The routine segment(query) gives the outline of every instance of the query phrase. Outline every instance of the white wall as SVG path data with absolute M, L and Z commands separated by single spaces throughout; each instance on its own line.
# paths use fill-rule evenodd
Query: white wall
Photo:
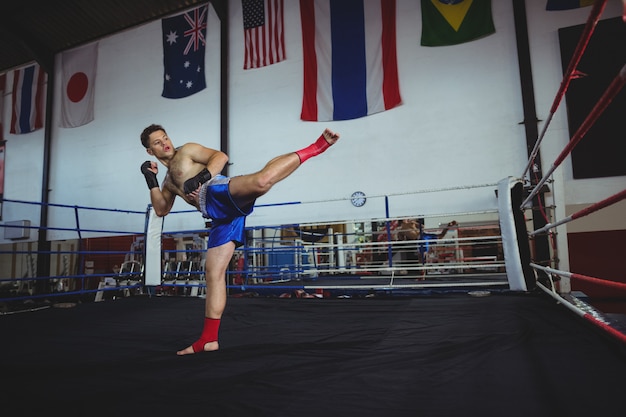
M 433 48 L 420 47 L 421 17 L 419 1 L 397 0 L 397 46 L 402 106 L 358 120 L 324 123 L 304 122 L 299 119 L 302 95 L 302 51 L 298 2 L 285 1 L 285 16 L 287 61 L 264 68 L 244 71 L 241 2 L 230 2 L 230 147 L 231 176 L 259 170 L 271 157 L 305 147 L 327 126 L 341 133 L 343 139 L 323 156 L 312 159 L 258 202 L 259 206 L 247 222 L 251 225 L 385 217 L 387 201 L 391 216 L 488 210 L 496 207 L 493 183 L 507 176 L 520 176 L 527 160 L 519 75 L 511 1 L 492 1 L 496 34 L 462 45 Z M 151 122 L 163 124 L 177 146 L 191 140 L 219 149 L 219 41 L 219 21 L 210 7 L 207 38 L 207 89 L 188 98 L 176 100 L 161 98 L 162 72 L 161 21 L 156 21 L 100 40 L 96 87 L 95 120 L 82 128 L 60 129 L 60 66 L 58 62 L 54 101 L 50 187 L 50 203 L 114 209 L 138 213 L 80 212 L 81 228 L 142 232 L 149 195 L 138 166 L 149 157 L 139 142 L 140 131 Z M 559 12 L 545 12 L 545 0 L 526 0 L 538 118 L 545 119 L 562 79 L 557 29 L 586 22 L 590 8 Z M 7 140 L 5 198 L 40 202 L 44 130 L 18 136 L 9 134 L 10 94 L 5 95 L 5 136 Z M 555 174 L 558 204 L 583 204 L 596 201 L 623 188 L 625 178 L 573 181 L 569 158 Z M 542 147 L 543 166 L 547 168 L 569 140 L 564 102 L 556 115 Z M 165 219 L 165 230 L 201 229 L 203 221 L 197 213 L 176 213 Z M 3 211 L 3 221 L 28 219 L 39 225 L 38 206 L 6 204 Z M 52 209 L 50 215 L 50 226 L 76 228 L 73 209 Z M 347 199 L 354 190 L 362 190 L 370 197 L 365 207 L 353 208 Z M 602 19 L 620 15 L 621 1 L 610 0 Z M 50 239 L 76 238 L 75 232 L 50 231 Z M 179 200 L 173 211 L 190 210 Z M 304 204 L 263 207 L 293 201 Z

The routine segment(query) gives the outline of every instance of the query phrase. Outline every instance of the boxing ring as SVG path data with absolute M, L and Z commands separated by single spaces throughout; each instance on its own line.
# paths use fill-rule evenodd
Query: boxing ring
M 518 216 L 531 206 L 541 203 L 536 198 L 543 188 L 552 178 L 553 174 L 581 141 L 607 108 L 626 83 L 626 63 L 619 71 L 547 171 L 541 178 L 537 178 L 536 172 L 532 170 L 540 147 L 552 120 L 572 80 L 578 77 L 577 68 L 606 4 L 606 0 L 601 0 L 594 3 L 576 48 L 566 70 L 545 123 L 532 151 L 527 165 L 521 176 L 529 186 L 530 191 L 517 208 L 513 206 L 513 216 Z M 626 290 L 626 282 L 617 282 L 561 270 L 553 261 L 548 265 L 533 261 L 529 256 L 529 250 L 526 246 L 526 235 L 531 239 L 546 234 L 552 238 L 559 227 L 594 213 L 626 199 L 626 188 L 562 219 L 549 222 L 544 226 L 527 234 L 521 228 L 517 229 L 518 241 L 524 241 L 512 252 L 520 257 L 527 284 L 532 284 L 531 268 L 535 276 L 541 278 L 536 281 L 537 287 L 574 312 L 622 342 L 626 342 L 626 334 L 612 326 L 611 320 L 604 317 L 583 301 L 568 292 L 560 294 L 558 290 L 558 282 L 564 279 L 591 282 L 613 289 Z M 521 195 L 518 191 L 518 200 Z
M 489 184 L 398 195 L 370 196 L 371 204 L 378 198 L 383 212 L 381 217 L 336 222 L 306 223 L 248 227 L 246 243 L 237 250 L 227 273 L 227 288 L 232 296 L 260 296 L 328 297 L 373 296 L 404 292 L 503 289 L 509 289 L 499 230 L 497 206 L 470 213 L 420 213 L 413 217 L 427 219 L 431 226 L 425 227 L 410 239 L 398 239 L 402 217 L 392 216 L 394 199 L 423 198 L 426 193 L 440 193 L 481 189 L 484 194 L 492 194 L 496 184 Z M 211 228 L 197 221 L 198 229 L 177 230 L 168 228 L 168 224 L 178 225 L 177 216 L 198 216 L 195 211 L 172 212 L 168 218 L 159 218 L 149 205 L 146 212 L 54 204 L 50 208 L 72 214 L 57 214 L 68 222 L 67 227 L 41 227 L 20 222 L 2 225 L 9 233 L 21 236 L 32 231 L 57 235 L 50 250 L 41 250 L 32 243 L 21 243 L 19 238 L 10 246 L 0 251 L 0 255 L 14 263 L 11 277 L 0 277 L 1 298 L 5 310 L 25 301 L 45 300 L 49 303 L 91 301 L 134 295 L 175 295 L 204 296 L 204 271 L 206 240 Z M 133 218 L 125 230 L 103 230 L 96 227 L 103 219 L 106 213 L 112 223 L 122 223 L 118 217 Z M 38 269 L 42 258 L 48 259 L 52 273 L 43 276 Z M 40 203 L 5 199 L 5 205 L 36 206 Z M 285 204 L 257 206 L 256 211 L 272 210 Z M 339 202 L 320 201 L 301 203 L 323 205 Z M 438 238 L 431 232 L 440 232 L 443 227 L 446 235 Z M 120 240 L 125 247 L 115 243 Z M 447 226 L 454 219 L 454 226 Z
M 201 218 L 196 211 L 171 212 L 166 219 L 157 217 L 150 206 L 143 211 L 49 204 L 66 223 L 51 227 L 9 222 L 0 225 L 15 241 L 0 248 L 0 259 L 12 266 L 0 279 L 0 365 L 3 371 L 0 410 L 7 415 L 35 415 L 52 411 L 73 415 L 188 415 L 198 413 L 221 416 L 458 415 L 563 416 L 609 415 L 621 408 L 626 368 L 626 322 L 624 314 L 603 313 L 586 295 L 562 290 L 565 280 L 593 282 L 623 291 L 626 284 L 560 269 L 554 235 L 570 222 L 596 213 L 626 198 L 626 189 L 560 220 L 545 205 L 546 225 L 530 232 L 526 213 L 536 208 L 553 174 L 626 82 L 626 66 L 622 69 L 543 178 L 533 177 L 533 165 L 546 131 L 570 81 L 605 2 L 595 2 L 587 26 L 523 173 L 490 183 L 367 197 L 379 210 L 378 215 L 361 218 L 263 225 L 263 210 L 297 211 L 298 206 L 348 204 L 350 199 L 258 205 L 259 219 L 247 228 L 247 242 L 236 251 L 225 278 L 229 295 L 220 333 L 220 351 L 177 358 L 174 352 L 192 342 L 199 331 L 205 307 L 204 260 L 210 224 L 181 230 L 177 216 Z M 441 193 L 490 195 L 479 201 L 494 202 L 472 210 L 443 213 L 426 204 L 407 214 L 396 208 L 407 200 L 421 202 Z M 554 243 L 549 259 L 537 258 L 534 241 L 543 237 Z M 48 236 L 49 249 L 27 239 L 31 231 Z M 3 204 L 36 208 L 40 203 L 5 199 Z M 411 237 L 402 226 L 417 218 L 418 228 Z M 116 230 L 102 230 L 101 224 L 117 224 Z
M 45 298 L 71 302 L 102 297 L 104 286 L 113 282 L 113 274 L 94 270 L 94 261 L 86 261 L 85 258 L 113 258 L 124 266 L 115 274 L 116 284 L 121 291 L 127 293 L 143 289 L 143 253 L 141 249 L 145 228 L 133 230 L 120 230 L 102 229 L 101 223 L 115 223 L 122 217 L 141 215 L 140 221 L 145 217 L 145 212 L 60 204 L 47 204 L 49 210 L 61 211 L 67 224 L 53 227 L 32 226 L 29 220 L 3 223 L 4 236 L 16 242 L 0 251 L 0 256 L 4 257 L 4 262 L 11 262 L 11 277 L 3 276 L 0 280 L 1 297 L 0 302 L 7 303 L 41 300 Z M 119 236 L 128 237 L 133 242 L 125 251 L 112 251 L 105 247 L 92 250 L 85 248 L 85 241 L 98 236 Z M 44 250 L 37 248 L 35 242 L 19 243 L 24 239 L 28 239 L 33 231 L 49 235 L 57 249 Z M 19 207 L 18 211 L 26 211 L 28 207 L 41 207 L 42 203 L 20 200 L 4 199 L 4 204 Z M 49 273 L 43 274 L 38 270 L 42 264 Z

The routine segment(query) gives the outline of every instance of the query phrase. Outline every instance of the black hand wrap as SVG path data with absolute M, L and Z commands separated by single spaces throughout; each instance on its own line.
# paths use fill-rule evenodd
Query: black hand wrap
M 145 161 L 141 166 L 141 171 L 145 178 L 149 189 L 155 188 L 155 187 L 159 188 L 159 185 L 156 174 L 154 172 L 150 171 L 151 166 L 151 162 L 149 161 Z
M 202 171 L 192 178 L 188 179 L 184 184 L 184 190 L 185 194 L 189 194 L 196 190 L 201 184 L 203 184 L 211 179 L 211 174 L 205 167 Z

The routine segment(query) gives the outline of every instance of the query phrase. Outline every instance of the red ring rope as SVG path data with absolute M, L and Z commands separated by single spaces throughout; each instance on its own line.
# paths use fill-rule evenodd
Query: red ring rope
M 626 283 L 619 282 L 606 280 L 592 277 L 580 274 L 575 273 L 571 273 L 570 279 L 571 278 L 577 279 L 597 284 L 611 288 L 616 289 L 622 290 L 626 290 Z
M 608 106 L 626 82 L 626 66 L 625 64 L 611 83 L 577 131 L 568 143 L 566 147 L 555 161 L 555 165 L 559 165 L 593 125 L 602 113 Z
M 528 172 L 533 163 L 548 126 L 562 99 L 567 90 L 572 79 L 576 78 L 578 75 L 577 67 L 593 33 L 608 0 L 595 1 L 582 35 L 566 70 L 558 91 L 553 102 L 550 112 L 539 137 L 530 155 L 528 163 L 522 175 L 523 176 Z M 624 18 L 626 22 L 626 0 L 623 0 L 625 5 Z
M 595 1 L 582 35 L 571 59 L 550 111 L 551 113 L 555 113 L 563 96 L 568 88 L 570 82 L 575 76 L 576 69 L 588 44 L 607 2 L 607 0 L 601 0 L 599 1 Z
M 601 209 L 618 202 L 626 198 L 626 189 L 621 192 L 594 204 L 571 215 L 557 222 L 547 224 L 541 228 L 536 230 L 528 235 L 533 236 L 546 231 L 557 226 L 567 223 L 575 219 L 583 217 L 588 215 Z
M 543 177 L 537 184 L 520 206 L 523 207 L 536 195 L 546 181 L 580 141 L 604 111 L 626 83 L 626 65 L 624 65 L 618 74 L 611 83 L 569 142 Z
M 601 201 L 594 204 L 571 215 L 572 220 L 578 218 L 583 217 L 608 206 L 616 203 L 626 198 L 626 189 L 606 199 Z
M 585 313 L 582 317 L 584 318 L 593 324 L 599 327 L 618 339 L 625 343 L 626 343 L 626 335 L 609 325 L 598 320 L 589 313 Z

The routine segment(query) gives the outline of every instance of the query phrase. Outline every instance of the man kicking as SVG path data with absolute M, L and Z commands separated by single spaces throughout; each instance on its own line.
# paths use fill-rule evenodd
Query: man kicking
M 245 236 L 245 219 L 252 211 L 256 199 L 269 191 L 273 185 L 289 176 L 306 160 L 323 152 L 340 138 L 338 134 L 326 129 L 314 143 L 298 151 L 279 156 L 271 160 L 259 171 L 253 174 L 230 177 L 226 177 L 220 174 L 229 159 L 223 152 L 205 147 L 196 143 L 187 143 L 175 149 L 163 126 L 153 124 L 144 129 L 140 138 L 149 155 L 153 156 L 168 169 L 161 188 L 157 179 L 158 167 L 155 161 L 146 161 L 141 166 L 141 171 L 145 177 L 150 193 L 151 202 L 156 214 L 161 217 L 169 213 L 177 195 L 198 209 L 204 217 L 213 220 L 209 235 L 205 269 L 207 290 L 203 331 L 198 340 L 176 354 L 183 355 L 219 349 L 218 332 L 227 297 L 225 275 L 235 249 L 243 244 Z

